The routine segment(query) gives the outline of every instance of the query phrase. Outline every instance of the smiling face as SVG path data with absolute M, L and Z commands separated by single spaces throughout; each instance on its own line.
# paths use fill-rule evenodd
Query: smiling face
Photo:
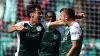
M 53 16 L 53 14 L 51 13 L 47 13 L 46 21 L 48 21 L 52 22 Z
M 51 22 L 56 21 L 56 17 L 54 12 L 52 11 L 48 12 L 47 11 L 46 20 L 46 21 L 50 21 Z

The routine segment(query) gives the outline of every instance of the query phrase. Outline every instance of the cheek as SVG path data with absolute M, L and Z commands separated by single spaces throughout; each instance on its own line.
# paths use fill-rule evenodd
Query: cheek
M 34 15 L 37 16 L 37 14 Z
M 35 17 L 38 18 L 39 17 L 36 13 Z
M 64 19 L 64 16 L 61 16 L 62 19 Z
M 60 17 L 61 20 L 63 18 L 61 14 Z
M 38 16 L 37 12 L 34 16 Z

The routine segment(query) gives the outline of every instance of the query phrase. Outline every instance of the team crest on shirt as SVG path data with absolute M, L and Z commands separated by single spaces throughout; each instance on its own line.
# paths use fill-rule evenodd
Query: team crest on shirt
M 36 29 L 37 31 L 41 31 L 42 29 L 42 27 L 41 26 L 37 26 Z
M 56 40 L 58 39 L 58 38 L 55 34 L 53 38 Z

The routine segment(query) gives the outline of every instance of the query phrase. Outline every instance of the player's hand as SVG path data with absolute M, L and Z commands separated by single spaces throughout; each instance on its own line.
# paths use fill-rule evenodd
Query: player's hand
M 84 16 L 85 18 L 85 14 L 83 13 L 79 13 L 76 15 L 78 15 L 83 18 Z
M 15 28 L 17 29 L 15 30 L 19 31 L 23 31 L 24 30 L 24 26 L 19 26 Z

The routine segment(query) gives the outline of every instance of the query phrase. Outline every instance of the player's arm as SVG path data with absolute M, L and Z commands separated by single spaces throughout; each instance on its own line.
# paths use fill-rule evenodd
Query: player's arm
M 74 54 L 74 52 L 75 54 L 78 48 L 78 41 L 72 41 L 72 46 L 69 52 L 68 52 L 67 56 L 73 56 Z
M 52 22 L 51 22 L 46 25 L 51 28 L 56 28 L 60 26 L 63 26 L 64 24 L 65 23 L 60 20 Z
M 70 29 L 71 38 L 72 42 L 72 46 L 67 55 L 68 56 L 72 56 L 77 52 L 79 43 L 80 37 L 82 33 L 81 30 L 76 27 L 74 27 Z
M 11 33 L 15 31 L 20 31 L 24 30 L 23 22 L 20 22 L 12 26 L 8 29 L 8 32 Z
M 11 33 L 15 31 L 20 31 L 24 30 L 24 26 L 11 26 L 8 30 L 9 33 Z

